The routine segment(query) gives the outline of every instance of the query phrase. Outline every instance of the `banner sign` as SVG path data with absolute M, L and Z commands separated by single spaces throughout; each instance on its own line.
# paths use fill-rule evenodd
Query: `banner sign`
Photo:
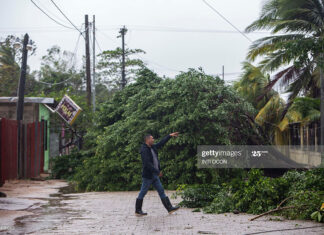
M 71 125 L 72 125 L 75 120 L 79 114 L 82 110 L 69 96 L 65 95 L 57 106 L 55 110 L 65 121 Z

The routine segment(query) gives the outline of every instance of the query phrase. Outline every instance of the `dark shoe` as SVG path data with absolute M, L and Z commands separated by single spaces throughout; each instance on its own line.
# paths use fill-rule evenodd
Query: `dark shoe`
M 173 207 L 168 197 L 164 197 L 166 198 L 162 198 L 161 200 L 164 206 L 168 211 L 169 215 L 170 214 L 179 209 L 180 207 L 181 206 L 177 206 Z
M 138 199 L 137 197 L 136 202 L 135 211 L 135 215 L 139 216 L 143 216 L 148 214 L 142 211 L 142 207 L 143 199 Z

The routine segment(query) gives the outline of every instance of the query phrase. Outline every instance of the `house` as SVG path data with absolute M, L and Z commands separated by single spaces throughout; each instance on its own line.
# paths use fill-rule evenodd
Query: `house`
M 41 167 L 40 172 L 47 172 L 49 168 L 50 138 L 50 114 L 55 101 L 53 98 L 41 97 L 24 97 L 24 106 L 23 119 L 22 123 L 25 124 L 26 134 L 29 127 L 28 125 L 34 123 L 35 131 L 37 138 L 37 128 L 38 124 L 42 124 L 40 126 L 42 131 L 41 135 L 44 139 L 39 143 L 42 143 L 41 150 L 40 149 L 43 163 Z M 12 120 L 16 120 L 16 105 L 18 98 L 16 97 L 0 97 L 0 119 Z M 30 151 L 27 147 L 25 151 Z M 3 149 L 6 146 L 2 146 Z M 27 143 L 27 139 L 25 142 Z M 37 153 L 37 151 L 34 152 Z
M 287 123 L 283 129 L 277 128 L 275 135 L 275 140 L 274 142 L 278 150 L 297 163 L 304 164 L 311 168 L 314 167 L 319 167 L 323 164 L 324 160 L 321 155 L 324 149 L 321 147 L 320 142 L 321 135 L 320 130 L 320 125 L 319 121 L 314 121 L 310 122 L 295 122 Z

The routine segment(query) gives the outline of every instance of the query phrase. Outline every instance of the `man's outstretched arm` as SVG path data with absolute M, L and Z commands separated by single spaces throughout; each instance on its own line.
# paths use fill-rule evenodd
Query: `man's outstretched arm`
M 162 140 L 155 144 L 152 145 L 154 146 L 159 149 L 159 148 L 163 147 L 166 142 L 172 137 L 177 137 L 179 134 L 179 132 L 176 132 L 169 134 L 166 136 L 162 138 Z

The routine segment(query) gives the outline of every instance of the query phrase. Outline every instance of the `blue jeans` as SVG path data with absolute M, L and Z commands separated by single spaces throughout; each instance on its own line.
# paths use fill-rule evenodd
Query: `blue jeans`
M 139 199 L 143 199 L 147 192 L 151 184 L 153 185 L 156 190 L 157 190 L 159 195 L 161 199 L 166 197 L 165 192 L 164 194 L 164 189 L 158 175 L 154 175 L 153 178 L 154 179 L 150 179 L 142 177 L 142 184 L 141 189 L 137 198 Z

